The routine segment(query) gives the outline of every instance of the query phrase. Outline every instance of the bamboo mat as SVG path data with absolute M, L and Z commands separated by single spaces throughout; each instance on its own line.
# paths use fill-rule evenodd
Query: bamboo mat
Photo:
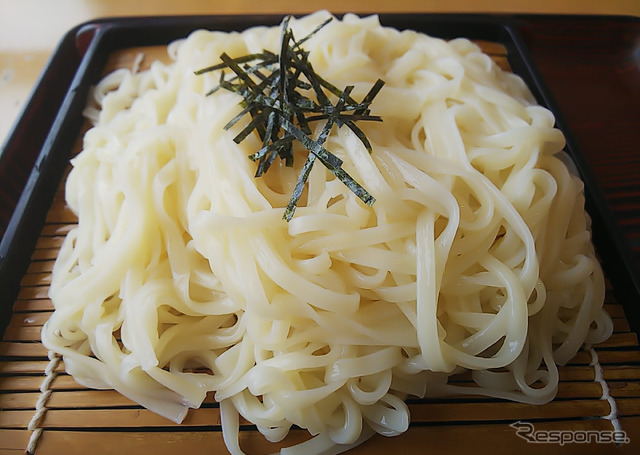
M 39 455 L 76 454 L 173 454 L 177 452 L 217 454 L 227 453 L 222 437 L 218 405 L 211 394 L 201 408 L 190 412 L 181 426 L 148 411 L 112 390 L 91 390 L 77 384 L 65 371 L 63 361 L 50 355 L 40 342 L 40 329 L 53 309 L 48 293 L 51 270 L 63 238 L 77 220 L 65 204 L 62 184 L 49 212 L 13 309 L 13 315 L 0 343 L 0 455 L 25 453 L 34 429 L 40 433 L 35 453 Z M 593 364 L 591 351 L 580 351 L 568 365 L 560 368 L 560 383 L 557 397 L 553 402 L 540 406 L 509 402 L 484 397 L 458 396 L 445 399 L 409 399 L 412 421 L 409 431 L 393 439 L 378 436 L 348 453 L 355 454 L 384 454 L 402 450 L 412 453 L 449 453 L 536 454 L 543 450 L 553 453 L 640 453 L 640 349 L 636 335 L 631 332 L 618 296 L 609 284 L 604 306 L 614 321 L 614 333 L 609 340 L 594 347 L 602 369 L 602 381 L 597 380 L 597 365 Z M 629 444 L 533 444 L 520 438 L 510 424 L 520 421 L 533 423 L 536 431 L 613 431 L 612 422 L 606 418 L 611 412 L 610 402 L 602 398 L 604 382 L 617 408 L 617 415 L 622 428 L 630 439 Z M 250 454 L 265 454 L 308 438 L 307 431 L 295 430 L 280 444 L 269 444 L 250 422 L 241 421 L 241 447 Z M 498 44 L 479 42 L 481 46 L 502 68 L 509 69 L 505 49 Z M 140 49 L 115 53 L 107 64 L 105 71 L 121 66 L 131 65 Z M 454 382 L 471 382 L 469 373 L 454 377 Z M 46 410 L 39 421 L 33 420 L 38 407 Z

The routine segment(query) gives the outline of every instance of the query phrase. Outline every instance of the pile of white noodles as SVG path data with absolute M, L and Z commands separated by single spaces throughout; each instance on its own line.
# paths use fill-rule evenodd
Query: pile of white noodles
M 334 129 L 324 146 L 344 161 L 344 169 L 377 199 L 369 208 L 318 162 L 292 221 L 281 220 L 306 154 L 297 147 L 294 169 L 278 161 L 262 178 L 254 178 L 255 164 L 248 157 L 262 146 L 253 135 L 237 146 L 232 139 L 244 126 L 241 121 L 229 132 L 222 127 L 240 111 L 239 96 L 223 90 L 204 96 L 219 80 L 218 72 L 196 76 L 193 71 L 218 62 L 223 51 L 234 57 L 267 49 L 279 52 L 280 28 L 257 27 L 238 34 L 199 30 L 169 46 L 172 64 L 154 63 L 146 71 L 117 70 L 98 84 L 86 114 L 93 122 L 67 181 L 66 198 L 80 222 L 68 235 L 55 265 L 50 294 L 56 309 L 41 333 L 46 347 L 63 355 L 67 371 L 80 383 L 93 388 L 111 388 L 178 423 L 190 408 L 199 407 L 210 390 L 219 402 L 226 445 L 238 455 L 238 412 L 273 442 L 284 438 L 293 424 L 318 436 L 289 453 L 339 453 L 375 433 L 395 435 L 407 430 L 410 419 L 404 398 L 473 393 L 530 403 L 551 401 L 558 387 L 558 365 L 567 362 L 583 345 L 605 340 L 613 328 L 603 308 L 604 279 L 591 242 L 581 183 L 562 162 L 564 139 L 549 111 L 536 105 L 521 79 L 500 69 L 466 38 L 447 42 L 414 32 L 381 27 L 377 18 L 349 16 L 332 22 L 304 44 L 316 72 L 338 87 L 356 84 L 351 97 L 360 101 L 378 77 L 387 83 L 372 104 L 372 114 L 382 116 L 384 123 L 359 123 L 374 147 L 371 155 L 349 128 Z M 321 12 L 290 22 L 296 38 L 304 37 L 328 16 Z M 465 369 L 473 370 L 469 386 L 448 384 L 448 377 Z

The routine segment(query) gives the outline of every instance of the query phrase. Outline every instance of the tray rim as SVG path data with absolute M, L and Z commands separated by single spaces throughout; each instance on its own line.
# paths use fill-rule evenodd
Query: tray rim
M 67 89 L 44 140 L 42 147 L 0 242 L 0 287 L 3 291 L 0 301 L 0 327 L 4 330 L 11 314 L 11 307 L 19 289 L 19 283 L 30 261 L 30 255 L 44 223 L 44 219 L 68 161 L 70 151 L 79 134 L 80 124 L 74 124 L 85 105 L 89 86 L 96 81 L 109 53 L 114 50 L 141 45 L 160 45 L 165 44 L 207 24 L 209 29 L 226 30 L 242 30 L 255 25 L 276 25 L 282 20 L 283 14 L 258 14 L 254 15 L 202 15 L 106 17 L 84 22 L 72 28 L 63 36 L 36 84 L 29 99 L 0 151 L 0 174 L 8 160 L 5 152 L 17 143 L 19 130 L 34 117 L 40 106 L 38 98 L 43 96 L 53 72 L 75 52 L 78 64 L 65 74 L 70 77 Z M 523 78 L 540 104 L 551 110 L 556 118 L 556 126 L 562 130 L 567 140 L 566 149 L 574 160 L 585 185 L 588 212 L 593 220 L 593 239 L 603 237 L 611 247 L 601 246 L 598 250 L 603 260 L 603 269 L 614 268 L 617 273 L 609 274 L 615 288 L 640 300 L 640 274 L 626 239 L 594 174 L 580 150 L 557 103 L 537 68 L 519 29 L 519 22 L 524 18 L 540 17 L 561 19 L 572 18 L 640 22 L 640 16 L 602 16 L 578 15 L 572 16 L 533 14 L 528 15 L 432 13 L 379 13 L 381 24 L 397 27 L 397 22 L 419 25 L 410 28 L 444 38 L 463 36 L 473 39 L 487 39 L 466 33 L 450 35 L 454 27 L 488 27 L 489 32 L 502 34 L 500 41 L 507 48 L 509 61 L 515 72 Z M 640 335 L 640 308 L 625 304 L 628 299 L 621 299 L 632 330 Z M 138 33 L 138 41 L 122 40 L 132 33 Z M 433 33 L 437 27 L 450 28 L 446 33 Z M 356 13 L 361 17 L 377 13 Z M 158 39 L 157 31 L 166 32 Z M 174 34 L 166 34 L 167 29 L 171 29 Z

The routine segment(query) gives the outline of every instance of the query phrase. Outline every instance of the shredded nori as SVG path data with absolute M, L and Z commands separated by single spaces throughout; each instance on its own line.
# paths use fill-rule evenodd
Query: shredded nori
M 293 166 L 293 143 L 296 139 L 310 152 L 304 165 L 283 216 L 287 222 L 292 218 L 314 163 L 317 159 L 366 204 L 370 206 L 375 202 L 375 198 L 342 168 L 342 161 L 323 146 L 334 125 L 339 128 L 345 125 L 356 135 L 370 153 L 373 149 L 365 134 L 355 123 L 359 121 L 382 121 L 381 117 L 370 114 L 370 105 L 385 83 L 379 78 L 361 102 L 356 102 L 350 95 L 353 85 L 340 90 L 317 74 L 308 59 L 309 53 L 300 46 L 330 22 L 331 18 L 322 23 L 300 41 L 296 41 L 293 32 L 289 27 L 290 16 L 286 16 L 282 23 L 280 54 L 268 51 L 232 58 L 224 52 L 220 57 L 223 62 L 197 71 L 196 75 L 221 70 L 220 83 L 206 95 L 212 94 L 222 88 L 242 96 L 242 111 L 224 126 L 227 131 L 249 113 L 251 120 L 233 140 L 238 144 L 255 130 L 262 141 L 262 148 L 248 158 L 258 163 L 255 177 L 259 177 L 265 173 L 277 157 L 284 160 L 287 166 Z M 318 139 L 312 138 L 309 123 L 319 121 L 326 121 Z M 225 68 L 233 73 L 232 78 L 226 79 Z M 331 95 L 338 100 L 334 104 L 331 100 Z M 310 92 L 314 98 L 307 97 Z

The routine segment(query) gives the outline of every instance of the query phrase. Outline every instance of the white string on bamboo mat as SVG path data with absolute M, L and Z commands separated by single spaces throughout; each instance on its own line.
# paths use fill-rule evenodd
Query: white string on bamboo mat
M 609 420 L 616 432 L 622 431 L 621 425 L 618 418 L 618 413 L 617 404 L 614 398 L 610 394 L 608 385 L 603 376 L 603 370 L 597 353 L 594 348 L 590 348 L 591 358 L 590 366 L 594 367 L 595 377 L 594 381 L 600 384 L 602 392 L 601 400 L 606 400 L 610 406 L 610 413 L 602 418 Z
M 32 431 L 27 447 L 27 454 L 33 455 L 38 441 L 43 430 L 40 426 L 40 424 L 47 410 L 46 405 L 52 392 L 51 387 L 53 381 L 57 375 L 56 369 L 62 357 L 50 351 L 48 353 L 49 362 L 44 371 L 45 377 L 40 387 L 40 395 L 35 406 L 35 413 L 28 424 L 27 429 Z

